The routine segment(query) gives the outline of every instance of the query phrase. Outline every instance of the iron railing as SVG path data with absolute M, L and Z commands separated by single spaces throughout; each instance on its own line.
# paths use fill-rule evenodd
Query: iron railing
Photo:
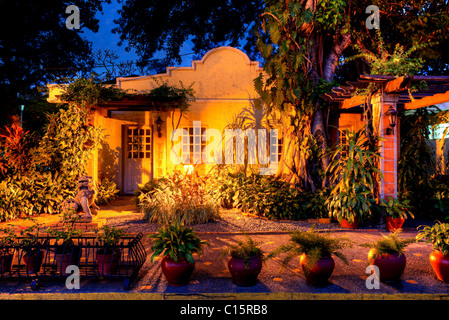
M 105 250 L 105 246 L 98 242 L 95 236 L 81 236 L 73 238 L 73 245 L 68 246 L 61 245 L 53 236 L 38 237 L 38 243 L 31 246 L 25 245 L 22 241 L 25 237 L 18 237 L 18 244 L 10 246 L 6 245 L 0 246 L 0 279 L 15 278 L 32 280 L 32 289 L 38 289 L 37 279 L 66 279 L 73 272 L 66 273 L 67 266 L 72 265 L 78 266 L 80 279 L 100 277 L 115 279 L 124 279 L 124 286 L 126 290 L 130 289 L 146 259 L 147 253 L 141 241 L 143 233 L 133 236 L 122 236 L 118 244 Z

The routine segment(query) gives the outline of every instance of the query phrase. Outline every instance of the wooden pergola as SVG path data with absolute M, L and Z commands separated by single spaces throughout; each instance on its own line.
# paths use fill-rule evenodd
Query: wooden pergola
M 339 103 L 339 109 L 348 109 L 359 106 L 364 104 L 366 97 L 358 96 L 354 96 L 354 92 L 358 89 L 364 89 L 371 83 L 377 83 L 383 85 L 383 94 L 398 94 L 398 99 L 397 104 L 399 109 L 398 111 L 415 109 L 443 103 L 449 101 L 449 76 L 407 76 L 399 77 L 384 75 L 361 75 L 357 81 L 347 81 L 346 85 L 333 88 L 331 93 L 327 93 L 324 98 L 334 102 Z M 426 82 L 428 87 L 412 93 L 413 101 L 408 91 L 412 84 L 420 83 L 421 82 Z
M 333 88 L 331 92 L 326 94 L 324 98 L 338 105 L 338 113 L 362 113 L 364 105 L 368 102 L 366 96 L 355 95 L 357 89 L 363 89 L 368 87 L 372 83 L 379 84 L 380 90 L 372 96 L 370 102 L 373 112 L 373 126 L 379 131 L 375 132 L 384 139 L 380 143 L 381 158 L 379 166 L 384 178 L 379 182 L 380 188 L 380 196 L 384 198 L 392 197 L 397 199 L 397 163 L 400 150 L 399 147 L 399 130 L 395 133 L 389 133 L 385 129 L 389 127 L 389 123 L 387 118 L 386 111 L 392 108 L 397 111 L 411 110 L 449 102 L 449 76 L 406 76 L 400 77 L 380 75 L 361 75 L 357 81 L 348 81 L 345 85 Z M 408 92 L 412 85 L 422 83 L 423 81 L 427 84 L 426 88 L 420 89 L 413 92 Z

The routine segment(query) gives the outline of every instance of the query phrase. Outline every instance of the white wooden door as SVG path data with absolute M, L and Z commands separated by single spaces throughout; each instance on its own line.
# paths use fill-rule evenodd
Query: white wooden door
M 151 128 L 146 126 L 128 126 L 125 131 L 125 135 L 124 143 L 125 141 L 124 174 L 124 194 L 132 194 L 137 189 L 139 184 L 144 184 L 152 178 L 152 159 L 153 155 L 152 142 L 153 138 Z

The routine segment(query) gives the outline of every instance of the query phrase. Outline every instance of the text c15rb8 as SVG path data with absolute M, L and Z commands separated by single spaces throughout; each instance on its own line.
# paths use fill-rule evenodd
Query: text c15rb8
M 225 314 L 232 315 L 248 315 L 252 314 L 256 315 L 263 314 L 267 314 L 268 310 L 267 309 L 267 305 L 226 305 L 224 309 Z

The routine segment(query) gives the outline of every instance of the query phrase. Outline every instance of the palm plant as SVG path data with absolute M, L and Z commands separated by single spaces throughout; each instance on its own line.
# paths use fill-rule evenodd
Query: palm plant
M 355 132 L 345 128 L 342 132 L 346 139 L 346 144 L 340 143 L 335 150 L 331 158 L 331 163 L 327 170 L 330 175 L 330 181 L 334 184 L 330 196 L 326 202 L 331 215 L 340 221 L 345 219 L 352 223 L 356 217 L 361 221 L 371 214 L 371 206 L 374 201 L 375 189 L 375 175 L 378 174 L 382 179 L 382 174 L 376 165 L 380 156 L 379 152 L 368 148 L 369 142 L 366 136 L 365 130 L 361 129 Z

